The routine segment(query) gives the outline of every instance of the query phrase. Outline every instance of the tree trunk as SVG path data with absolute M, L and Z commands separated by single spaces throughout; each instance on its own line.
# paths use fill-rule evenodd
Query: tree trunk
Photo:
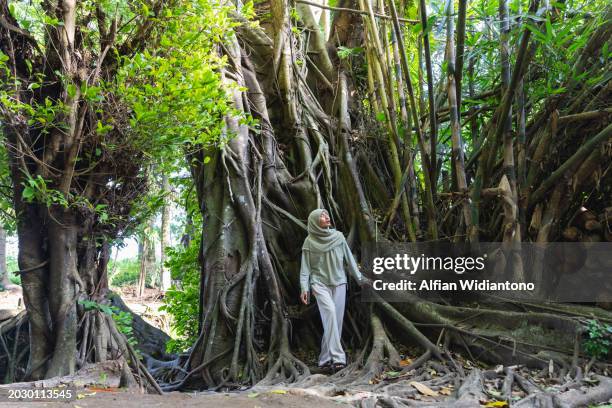
M 54 348 L 45 376 L 48 378 L 56 376 L 70 375 L 74 373 L 76 362 L 75 358 L 77 322 L 76 307 L 76 299 L 80 289 L 76 287 L 80 280 L 78 276 L 76 246 L 77 248 L 77 228 L 74 215 L 61 210 L 50 213 L 51 221 L 49 225 L 49 295 L 49 311 L 52 318 L 52 327 L 54 336 L 51 340 Z
M 148 267 L 148 259 L 149 245 L 149 241 L 144 232 L 140 239 L 141 243 L 139 243 L 139 258 L 140 262 L 139 277 L 137 285 L 137 293 L 138 297 L 142 298 L 145 290 Z
M 161 248 L 160 265 L 161 283 L 159 288 L 163 291 L 170 289 L 171 281 L 170 270 L 165 266 L 166 256 L 166 247 L 170 246 L 170 231 L 171 207 L 169 203 L 170 185 L 168 176 L 165 172 L 162 176 L 162 191 L 167 197 L 166 202 L 162 209 L 161 224 L 161 235 L 160 244 Z
M 11 283 L 9 279 L 6 260 L 6 252 L 7 236 L 6 231 L 0 224 L 0 284 L 3 288 L 7 288 Z

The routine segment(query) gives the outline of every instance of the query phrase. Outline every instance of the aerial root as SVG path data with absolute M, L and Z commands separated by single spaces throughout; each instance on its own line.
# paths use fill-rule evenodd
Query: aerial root
M 359 363 L 363 358 L 364 352 L 362 351 L 360 358 L 354 363 L 335 374 L 332 378 L 337 384 L 349 384 L 354 385 L 371 384 L 374 379 L 382 374 L 386 368 L 399 369 L 401 357 L 387 335 L 380 319 L 373 311 L 370 315 L 370 321 L 372 332 L 372 348 L 362 369 L 358 369 Z
M 269 370 L 264 378 L 255 385 L 259 386 L 272 385 L 280 383 L 290 383 L 298 381 L 310 375 L 309 367 L 289 352 L 288 348 L 282 347 L 280 352 L 275 362 Z

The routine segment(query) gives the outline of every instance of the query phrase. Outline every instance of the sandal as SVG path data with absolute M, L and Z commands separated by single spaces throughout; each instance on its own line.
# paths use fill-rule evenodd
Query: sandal
M 345 363 L 333 363 L 332 365 L 332 369 L 334 373 L 339 371 L 347 367 Z
M 318 368 L 321 370 L 327 370 L 331 369 L 332 365 L 332 362 L 330 361 L 327 362 L 321 365 L 318 365 Z

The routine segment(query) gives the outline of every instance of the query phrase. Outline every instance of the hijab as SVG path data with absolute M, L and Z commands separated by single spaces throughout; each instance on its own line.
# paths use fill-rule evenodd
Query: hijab
M 321 214 L 327 210 L 321 209 L 315 209 L 310 214 L 308 218 L 308 226 L 307 224 L 308 235 L 304 242 L 302 249 L 320 253 L 326 252 L 344 242 L 344 235 L 339 231 L 332 228 L 324 228 L 319 225 Z

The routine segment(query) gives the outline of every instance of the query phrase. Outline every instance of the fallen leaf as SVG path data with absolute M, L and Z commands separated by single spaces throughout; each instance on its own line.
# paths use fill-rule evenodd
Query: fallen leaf
M 508 407 L 508 403 L 505 401 L 490 401 L 485 404 L 485 407 L 490 408 L 503 408 Z
M 77 394 L 77 399 L 82 399 L 86 397 L 87 396 L 91 396 L 96 395 L 96 392 L 90 392 L 92 393 L 87 393 Z
M 88 387 L 88 390 L 98 392 L 117 392 L 120 390 L 116 387 L 105 387 L 107 388 L 96 387 L 90 386 L 92 387 Z
M 406 358 L 400 361 L 400 366 L 403 367 L 409 365 L 413 362 L 413 360 L 409 358 Z
M 421 383 L 414 381 L 413 381 L 409 383 L 409 384 L 419 391 L 421 394 L 429 396 L 439 396 L 438 392 L 432 390 L 432 389 L 425 385 Z
M 488 392 L 492 397 L 498 398 L 502 397 L 502 396 L 501 392 L 497 391 L 493 389 L 489 389 Z
M 250 393 L 246 396 L 248 396 L 248 398 L 254 398 L 258 396 L 260 394 L 256 392 L 252 392 L 254 393 Z
M 277 394 L 287 394 L 287 391 L 285 390 L 271 390 L 270 393 Z
M 444 387 L 439 390 L 439 392 L 440 394 L 445 395 L 451 395 L 452 391 L 449 387 Z

